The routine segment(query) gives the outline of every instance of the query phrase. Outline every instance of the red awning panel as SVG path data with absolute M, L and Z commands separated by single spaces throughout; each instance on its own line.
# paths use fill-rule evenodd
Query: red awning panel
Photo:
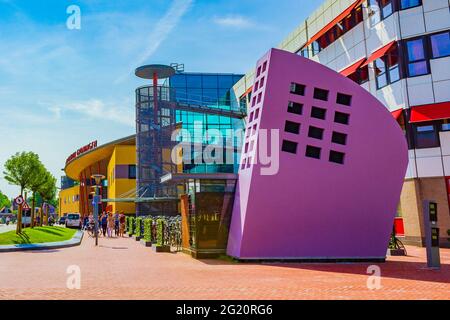
M 334 26 L 350 14 L 352 10 L 356 8 L 359 4 L 360 4 L 365 0 L 357 0 L 349 7 L 329 23 L 310 39 L 303 47 L 304 48 L 308 46 L 334 27 Z
M 402 114 L 403 113 L 403 109 L 398 109 L 400 110 L 392 111 L 391 113 L 394 118 L 394 119 L 398 120 Z
M 410 123 L 416 123 L 429 121 L 446 119 L 450 119 L 450 102 L 446 102 L 419 106 L 412 107 L 411 112 L 411 116 Z
M 242 94 L 240 98 L 241 98 L 248 95 L 251 91 L 252 93 L 253 87 L 254 86 L 252 86 L 248 88 L 244 94 Z
M 363 64 L 366 59 L 367 58 L 362 58 L 355 63 L 344 69 L 339 72 L 340 73 L 346 77 L 352 74 L 357 71 L 359 67 Z
M 395 39 L 394 41 L 393 41 L 386 45 L 373 52 L 371 55 L 361 67 L 365 66 L 379 58 L 385 55 L 396 43 Z

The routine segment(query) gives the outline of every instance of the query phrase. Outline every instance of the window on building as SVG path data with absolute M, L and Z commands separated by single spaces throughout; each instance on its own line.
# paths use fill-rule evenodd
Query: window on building
M 324 89 L 316 88 L 314 90 L 314 99 L 316 99 L 324 101 L 328 101 L 328 99 L 329 91 Z
M 347 141 L 347 134 L 342 133 L 338 132 L 333 132 L 332 137 L 332 142 L 338 144 L 342 145 L 346 145 Z
M 328 31 L 315 41 L 312 44 L 312 55 L 315 55 L 333 43 L 343 35 L 352 29 L 364 20 L 363 19 L 362 6 L 357 6 L 349 15 L 339 22 Z M 302 50 L 299 54 L 303 55 Z M 307 52 L 303 53 L 307 55 Z
M 422 0 L 369 0 L 369 6 L 376 12 L 371 16 L 371 21 L 372 25 L 377 23 L 381 20 L 385 19 L 391 16 L 394 12 L 411 8 L 416 7 L 422 5 Z
M 285 152 L 295 154 L 297 153 L 297 149 L 298 143 L 286 140 L 283 140 L 282 151 Z
M 288 108 L 288 112 L 291 113 L 295 114 L 302 115 L 303 107 L 303 105 L 299 103 L 293 102 L 289 102 Z
M 128 179 L 136 179 L 136 165 L 129 165 L 128 168 Z
M 422 124 L 420 125 L 415 125 L 414 128 L 415 140 L 416 144 L 416 148 L 426 148 L 439 147 L 439 142 L 438 131 L 436 130 L 436 126 L 433 124 Z
M 368 81 L 369 81 L 368 65 L 358 69 L 357 71 L 349 75 L 348 78 L 359 84 L 362 84 Z
M 320 159 L 321 155 L 321 148 L 316 147 L 312 146 L 307 146 L 306 151 L 306 157 L 317 159 Z
M 432 58 L 438 58 L 445 57 L 450 55 L 450 31 L 446 31 L 446 32 L 435 34 L 430 36 L 431 48 L 432 54 Z
M 295 122 L 290 121 L 286 121 L 285 124 L 285 132 L 296 134 L 299 134 L 300 130 L 300 124 Z
M 325 120 L 326 116 L 326 109 L 321 108 L 317 107 L 312 107 L 311 113 L 311 117 L 314 118 L 318 119 Z
M 384 87 L 389 84 L 395 83 L 396 81 L 400 80 L 399 55 L 398 45 L 394 45 L 383 57 L 381 57 L 374 62 L 375 73 L 377 86 L 377 89 L 380 89 Z
M 316 139 L 321 140 L 323 139 L 324 129 L 312 126 L 309 127 L 308 137 Z
M 448 119 L 445 120 L 444 119 L 441 125 L 441 131 L 450 131 L 450 120 Z
M 335 112 L 335 116 L 334 121 L 336 123 L 347 125 L 349 124 L 349 119 L 350 115 L 345 113 L 339 112 Z
M 406 41 L 406 48 L 407 66 L 408 76 L 411 77 L 417 76 L 424 75 L 429 73 L 429 68 L 426 53 L 425 41 L 424 37 L 414 39 Z
M 305 85 L 303 85 L 295 83 L 291 83 L 290 92 L 291 93 L 297 95 L 304 96 L 305 94 L 305 89 L 306 89 Z
M 345 154 L 341 152 L 333 151 L 334 150 L 330 151 L 329 160 L 331 162 L 339 164 L 344 164 L 344 160 Z
M 379 0 L 380 13 L 381 19 L 384 19 L 388 17 L 393 14 L 394 11 L 393 2 L 392 0 Z
M 350 95 L 344 94 L 342 93 L 338 93 L 337 96 L 336 103 L 339 104 L 347 106 L 351 106 L 352 96 Z
M 420 0 L 400 0 L 400 9 L 402 10 L 415 7 L 422 5 L 422 1 Z
M 304 48 L 297 53 L 297 54 L 305 58 L 309 58 L 309 53 L 308 48 Z

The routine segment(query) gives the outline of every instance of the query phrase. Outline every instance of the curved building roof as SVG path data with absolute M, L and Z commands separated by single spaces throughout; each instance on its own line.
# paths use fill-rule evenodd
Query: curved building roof
M 78 181 L 81 173 L 84 169 L 105 159 L 109 159 L 112 155 L 115 147 L 119 145 L 136 145 L 136 135 L 132 135 L 108 143 L 98 147 L 83 154 L 74 159 L 66 164 L 64 170 L 67 176 L 72 179 Z

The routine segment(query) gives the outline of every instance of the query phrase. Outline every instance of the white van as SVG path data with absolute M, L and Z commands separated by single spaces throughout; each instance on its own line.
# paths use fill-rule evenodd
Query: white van
M 81 219 L 81 215 L 77 213 L 69 213 L 65 222 L 66 227 L 69 228 L 79 228 L 81 229 L 82 224 Z
M 23 227 L 31 227 L 31 210 L 24 210 L 22 213 L 22 223 Z

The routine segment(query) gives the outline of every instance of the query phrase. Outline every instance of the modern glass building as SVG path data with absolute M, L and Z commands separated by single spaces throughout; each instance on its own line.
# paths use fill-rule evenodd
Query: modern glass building
M 190 108 L 177 108 L 176 113 L 176 122 L 182 124 L 182 128 L 187 130 L 191 136 L 192 163 L 184 163 L 183 172 L 188 173 L 237 173 L 238 169 L 240 147 L 242 143 L 236 131 L 243 130 L 244 126 L 241 115 L 247 110 L 231 103 L 236 100 L 231 89 L 242 77 L 242 75 L 228 74 L 179 73 L 170 78 L 169 85 L 175 94 L 175 100 L 178 106 L 190 106 Z M 200 152 L 195 150 L 194 144 L 202 144 L 202 154 L 205 146 L 214 143 L 220 143 L 211 137 L 206 135 L 207 130 L 218 130 L 223 138 L 221 142 L 224 147 L 224 154 L 223 164 L 207 164 L 203 161 L 199 163 Z M 226 161 L 226 153 L 233 151 L 233 162 Z
M 237 129 L 243 129 L 243 119 L 246 111 L 231 103 L 235 98 L 232 94 L 232 87 L 241 79 L 243 75 L 227 74 L 211 74 L 176 72 L 168 66 L 155 65 L 143 67 L 137 70 L 164 70 L 173 73 L 166 78 L 164 83 L 141 87 L 136 90 L 137 166 L 137 182 L 136 189 L 137 196 L 136 207 L 137 215 L 173 215 L 179 212 L 176 186 L 166 185 L 161 184 L 161 178 L 167 174 L 176 173 L 236 173 L 238 169 L 240 147 L 242 138 L 239 134 L 235 137 Z M 206 147 L 217 144 L 216 150 L 222 150 L 223 158 L 215 162 L 205 161 L 203 156 Z M 184 160 L 181 168 L 175 165 L 171 158 L 171 152 L 178 143 L 182 143 Z M 172 136 L 175 130 L 184 129 L 175 141 Z M 221 156 L 213 153 L 210 157 L 216 159 Z M 207 134 L 208 130 L 215 130 L 213 136 Z M 149 75 L 142 76 L 148 79 Z

